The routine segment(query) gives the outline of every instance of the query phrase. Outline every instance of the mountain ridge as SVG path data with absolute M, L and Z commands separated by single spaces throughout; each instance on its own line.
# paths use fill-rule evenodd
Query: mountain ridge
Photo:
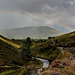
M 54 36 L 58 36 L 63 34 L 63 32 L 61 32 L 52 28 L 48 26 L 31 26 L 27 27 L 18 28 L 8 29 L 2 29 L 0 30 L 0 34 L 6 37 L 11 38 L 20 39 L 24 39 L 28 37 L 35 38 L 35 39 L 38 38 L 38 39 L 41 38 L 45 38 Z

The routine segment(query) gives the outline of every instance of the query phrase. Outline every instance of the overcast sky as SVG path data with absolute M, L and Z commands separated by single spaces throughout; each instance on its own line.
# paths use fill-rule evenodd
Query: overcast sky
M 0 0 L 0 29 L 13 28 L 23 27 L 30 26 L 49 26 L 55 29 L 62 31 L 67 32 L 75 30 L 75 0 Z

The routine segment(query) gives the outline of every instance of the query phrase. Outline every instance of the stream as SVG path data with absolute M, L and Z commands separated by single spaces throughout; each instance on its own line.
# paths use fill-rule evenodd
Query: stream
M 48 68 L 49 66 L 49 61 L 45 59 L 39 58 L 35 58 L 43 62 L 43 64 L 42 68 Z
M 37 69 L 37 74 L 40 74 L 41 69 L 43 69 L 44 67 L 45 69 L 49 67 L 50 64 L 48 60 L 40 58 L 35 58 L 38 60 L 42 61 L 43 63 L 43 64 L 42 68 L 40 69 L 41 68 Z M 35 73 L 33 71 L 31 74 L 27 73 L 24 75 L 35 75 Z M 58 47 L 63 51 L 64 51 L 63 47 Z
M 43 63 L 43 65 L 41 69 L 37 69 L 37 74 L 40 74 L 40 70 L 43 68 L 45 68 L 45 69 L 49 67 L 49 61 L 45 59 L 39 58 L 35 58 L 38 60 L 42 61 Z M 24 75 L 35 75 L 35 73 L 33 71 L 31 74 L 27 73 Z

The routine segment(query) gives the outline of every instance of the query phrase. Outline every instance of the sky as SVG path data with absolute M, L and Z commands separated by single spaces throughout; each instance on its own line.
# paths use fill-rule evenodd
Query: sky
M 0 0 L 0 29 L 4 29 L 17 28 L 31 26 L 48 26 L 60 31 L 65 32 L 70 32 L 75 30 L 75 0 Z

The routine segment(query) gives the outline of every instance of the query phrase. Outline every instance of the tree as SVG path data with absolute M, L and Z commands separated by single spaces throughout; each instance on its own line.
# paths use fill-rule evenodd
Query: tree
M 30 47 L 32 43 L 31 38 L 29 37 L 27 37 L 26 42 L 24 42 L 22 49 L 22 58 L 25 62 L 29 62 L 32 58 L 32 56 L 31 52 Z
M 55 45 L 55 41 L 52 39 L 51 38 L 50 43 L 51 45 Z
M 22 51 L 22 59 L 26 62 L 30 61 L 31 57 L 31 54 L 29 49 L 27 48 L 29 47 L 24 48 L 23 46 Z
M 29 37 L 27 37 L 26 41 L 26 45 L 27 43 L 30 47 L 31 45 L 31 38 Z
M 48 40 L 52 39 L 52 37 L 48 37 Z

